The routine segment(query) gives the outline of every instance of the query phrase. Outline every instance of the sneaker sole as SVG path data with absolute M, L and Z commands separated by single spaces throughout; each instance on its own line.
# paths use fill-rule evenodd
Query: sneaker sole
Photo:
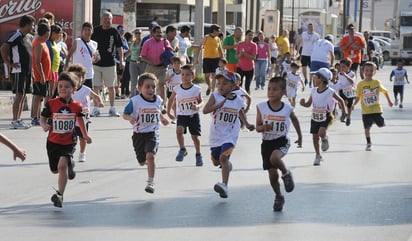
M 216 184 L 214 187 L 214 191 L 220 194 L 218 195 L 222 198 L 227 198 L 228 196 L 224 189 L 218 185 Z
M 57 194 L 55 194 L 51 197 L 51 201 L 52 201 L 54 206 L 57 207 L 62 208 L 62 201 L 58 198 Z
M 149 193 L 153 194 L 154 193 L 154 189 L 152 188 L 146 187 L 145 190 L 148 194 Z

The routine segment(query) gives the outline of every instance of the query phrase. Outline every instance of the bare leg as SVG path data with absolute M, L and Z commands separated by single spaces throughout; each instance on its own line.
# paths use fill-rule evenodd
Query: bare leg
M 61 156 L 59 160 L 58 167 L 58 192 L 61 194 L 63 194 L 65 190 L 66 185 L 68 180 L 68 162 L 70 161 L 68 157 L 64 156 Z

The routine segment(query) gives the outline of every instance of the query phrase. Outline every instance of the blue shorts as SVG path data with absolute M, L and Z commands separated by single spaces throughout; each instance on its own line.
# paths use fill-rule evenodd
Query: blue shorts
M 330 64 L 328 63 L 317 61 L 311 61 L 310 68 L 310 72 L 314 72 L 319 70 L 321 68 L 330 68 Z
M 220 155 L 224 155 L 228 157 L 229 160 L 231 154 L 233 151 L 235 147 L 232 143 L 226 143 L 222 145 L 217 147 L 211 147 L 211 157 L 214 164 L 217 165 L 219 164 Z

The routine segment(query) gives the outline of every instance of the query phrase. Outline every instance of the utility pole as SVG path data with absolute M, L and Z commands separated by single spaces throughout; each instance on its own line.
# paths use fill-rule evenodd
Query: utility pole
M 226 0 L 218 0 L 218 4 L 217 23 L 221 26 L 221 30 L 225 37 L 226 33 Z
M 363 5 L 364 1 L 362 0 L 360 0 L 360 4 L 359 15 L 359 22 L 358 31 L 361 32 L 362 32 L 362 26 L 363 10 Z
M 348 12 L 347 5 L 347 1 L 349 0 L 343 0 L 343 18 L 342 25 L 343 23 L 342 30 L 342 37 L 345 33 L 345 32 L 347 24 L 347 10 Z
M 278 9 L 280 13 L 279 20 L 279 33 L 282 33 L 283 31 L 283 0 L 277 0 L 277 9 Z

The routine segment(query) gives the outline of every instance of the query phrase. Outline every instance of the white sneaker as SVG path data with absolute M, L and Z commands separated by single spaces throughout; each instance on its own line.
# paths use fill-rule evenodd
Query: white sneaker
M 228 189 L 226 185 L 227 184 L 221 183 L 219 182 L 214 185 L 214 189 L 218 194 L 219 192 L 220 197 L 223 198 L 227 198 L 228 196 Z
M 79 162 L 85 162 L 86 160 L 86 154 L 84 153 L 80 153 L 79 156 Z
M 19 120 L 14 120 L 16 121 L 12 121 L 10 125 L 10 129 L 28 129 L 32 126 L 27 125 L 21 121 Z
M 330 148 L 329 147 L 328 137 L 324 137 L 326 138 L 321 139 L 321 150 L 325 152 L 326 151 Z
M 321 155 L 316 155 L 313 165 L 315 166 L 319 166 L 321 161 L 323 161 L 323 159 Z
M 148 193 L 154 193 L 154 183 L 152 182 L 148 182 L 145 188 L 145 191 Z
M 98 108 L 94 108 L 92 112 L 90 114 L 91 117 L 96 117 L 100 116 L 101 113 L 100 112 Z
M 116 111 L 115 107 L 111 107 L 109 111 L 109 116 L 116 117 L 120 117 L 120 114 Z
M 371 143 L 368 143 L 365 149 L 365 151 L 371 151 Z

